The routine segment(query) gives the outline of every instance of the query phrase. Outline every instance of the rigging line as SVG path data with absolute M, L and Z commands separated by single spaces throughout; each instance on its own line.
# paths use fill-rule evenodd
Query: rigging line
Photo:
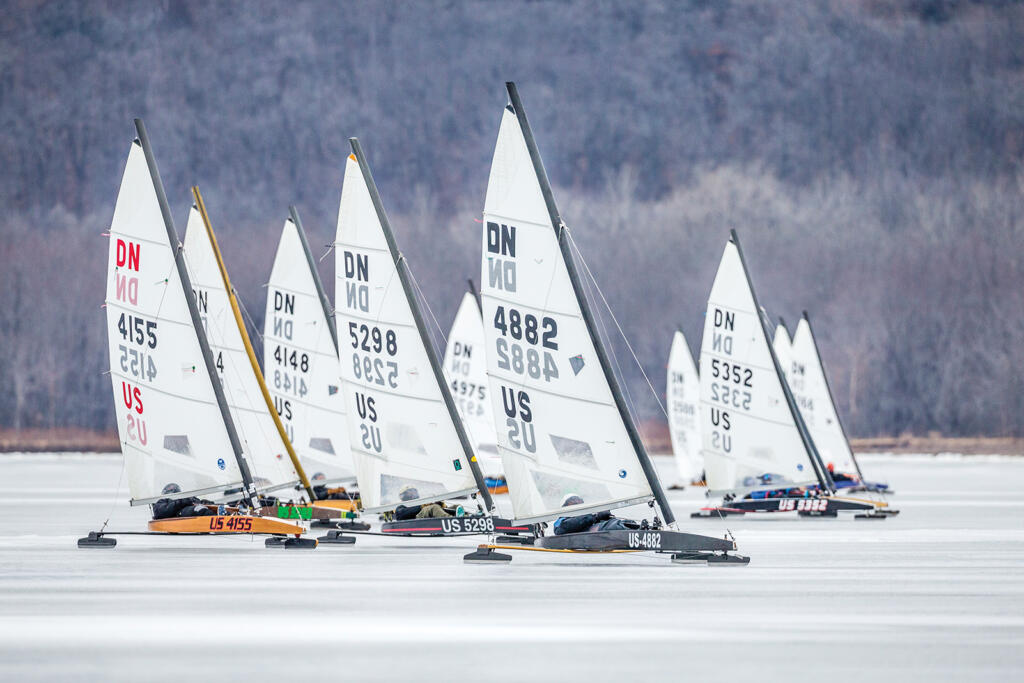
M 104 531 L 109 522 L 109 520 L 117 504 L 126 467 L 126 459 L 122 456 L 121 460 L 122 464 L 118 482 L 110 509 L 109 509 L 105 520 L 101 526 L 100 533 Z
M 629 341 L 621 327 L 590 269 L 580 249 L 573 239 L 571 234 L 566 227 L 570 242 L 574 250 L 579 256 L 589 280 L 593 282 L 594 287 L 598 292 L 605 307 L 608 311 L 619 332 L 626 344 L 635 362 L 639 368 L 651 392 L 666 418 L 669 419 L 667 412 L 645 371 L 639 361 Z M 628 388 L 628 384 L 623 381 L 627 397 L 632 405 L 632 401 Z M 719 519 L 724 521 L 725 517 L 720 508 L 716 508 Z M 726 532 L 731 539 L 735 542 L 731 529 L 727 527 Z M 613 358 L 615 355 L 614 350 L 612 350 Z
M 663 414 L 667 420 L 668 416 L 667 411 L 646 373 L 626 335 L 614 314 L 609 304 L 592 273 L 583 255 L 578 246 L 572 238 L 571 232 L 569 235 L 570 240 L 584 267 L 590 279 L 594 281 L 594 286 L 617 328 L 633 358 Z
M 604 320 L 604 315 L 600 313 L 600 309 L 597 309 L 598 313 L 598 321 L 609 351 L 611 355 L 611 359 L 625 392 L 627 403 L 635 420 L 638 416 L 636 405 L 631 396 L 627 380 L 622 367 L 618 360 L 611 337 L 608 333 L 607 327 Z M 587 288 L 588 295 L 592 288 L 597 288 L 597 283 L 593 276 L 588 269 L 588 277 L 583 279 L 584 286 Z M 570 242 L 576 253 L 582 260 L 582 256 L 569 234 Z
M 260 357 L 263 355 L 263 350 L 264 336 L 262 332 L 255 322 L 253 318 L 249 313 L 241 297 L 237 296 L 237 292 L 232 285 L 232 291 L 239 306 L 249 325 L 257 337 L 260 343 L 260 349 L 254 349 L 254 353 Z M 250 341 L 252 341 L 252 337 L 250 335 Z
M 406 272 L 408 273 L 417 293 L 419 299 L 427 310 L 444 343 L 446 349 L 448 340 L 431 308 L 421 287 L 411 268 L 406 268 Z M 461 407 L 457 405 L 457 411 L 467 435 L 470 439 L 474 458 L 476 456 L 478 463 L 480 459 L 476 451 L 476 445 L 480 442 L 472 432 L 472 428 L 462 411 Z M 404 260 L 404 255 L 400 256 Z
M 410 268 L 405 269 L 409 275 L 418 295 L 419 299 L 430 315 L 439 333 L 446 346 L 448 340 L 432 310 L 422 289 L 417 279 Z M 400 258 L 404 259 L 404 254 Z

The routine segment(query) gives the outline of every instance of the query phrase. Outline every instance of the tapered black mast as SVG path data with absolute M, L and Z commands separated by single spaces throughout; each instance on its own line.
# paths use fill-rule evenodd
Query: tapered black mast
M 482 317 L 482 306 L 480 294 L 476 289 L 474 281 L 471 278 L 467 280 L 469 289 L 469 291 L 472 295 L 477 305 L 479 311 Z
M 226 428 L 233 453 L 243 481 L 243 496 L 248 502 L 250 506 L 256 509 L 260 507 L 257 491 L 233 421 L 202 321 L 178 236 L 146 130 L 142 119 L 134 119 L 139 141 L 142 146 L 157 197 L 169 242 L 172 249 L 177 270 L 184 292 L 193 327 L 197 335 L 207 372 L 211 382 L 221 416 Z
M 760 314 L 762 310 L 758 302 L 757 297 L 736 231 L 730 230 L 730 240 L 736 247 L 752 298 L 757 316 L 763 332 L 773 365 L 781 384 L 789 408 L 807 453 L 820 485 L 824 489 L 831 492 L 835 490 L 834 483 L 823 464 L 792 394 L 771 341 L 773 337 L 769 332 L 764 316 Z
M 487 510 L 492 512 L 494 504 L 465 428 L 449 389 L 442 367 L 417 302 L 411 277 L 406 260 L 400 253 L 368 164 L 357 138 L 350 138 L 352 151 L 358 163 L 385 237 L 418 331 L 443 399 L 456 430 L 461 445 Z
M 506 86 L 513 111 L 516 115 L 525 140 L 566 267 L 589 334 L 610 389 L 617 409 L 624 423 L 632 445 L 666 524 L 674 525 L 675 518 L 656 472 L 625 402 L 621 389 L 609 362 L 609 357 L 600 338 L 596 333 L 596 321 L 582 287 L 572 254 L 568 235 L 554 199 L 553 194 L 541 157 L 515 84 L 507 81 Z
M 338 349 L 338 341 L 336 323 L 333 312 L 326 294 L 304 230 L 298 213 L 295 206 L 289 206 L 290 221 L 295 225 L 314 283 L 328 326 L 336 353 Z

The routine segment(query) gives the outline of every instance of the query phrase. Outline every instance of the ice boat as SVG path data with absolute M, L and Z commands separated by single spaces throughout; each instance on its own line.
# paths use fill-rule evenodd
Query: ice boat
M 462 421 L 422 315 L 411 270 L 396 241 L 359 141 L 352 137 L 340 204 L 335 245 L 336 271 L 335 308 L 350 444 L 364 512 L 380 512 L 384 518 L 381 534 L 443 536 L 501 532 L 515 535 L 530 529 L 494 515 L 494 506 L 470 438 Z M 452 508 L 457 516 L 403 519 L 403 513 L 413 509 L 425 514 L 432 504 L 467 496 L 466 505 Z
M 703 464 L 702 447 L 699 426 L 699 375 L 686 339 L 682 331 L 678 329 L 673 336 L 667 369 L 666 394 L 666 407 L 674 459 L 678 476 L 678 484 L 669 488 L 683 488 L 688 485 L 703 485 Z
M 496 438 L 486 370 L 484 329 L 479 299 L 471 279 L 468 290 L 464 295 L 448 335 L 443 366 L 454 399 L 474 447 L 489 490 L 493 494 L 508 493 L 507 483 L 502 472 L 501 460 L 497 452 Z
M 796 512 L 802 516 L 834 517 L 838 511 L 852 511 L 871 516 L 886 504 L 835 496 L 834 484 L 797 407 L 769 338 L 768 326 L 757 299 L 736 233 L 732 231 L 724 252 L 709 297 L 700 357 L 701 417 L 706 479 L 709 497 L 721 497 L 722 503 L 693 513 L 692 517 L 711 517 L 752 512 Z
M 782 364 L 785 375 L 804 420 L 822 459 L 830 473 L 837 489 L 851 491 L 887 492 L 888 484 L 867 481 L 851 447 L 837 410 L 810 321 L 808 313 L 804 311 L 792 339 L 788 354 L 788 363 Z
M 555 553 L 635 552 L 668 553 L 675 562 L 747 563 L 748 559 L 734 554 L 735 541 L 681 532 L 626 404 L 600 336 L 572 251 L 571 238 L 559 212 L 515 84 L 507 83 L 509 102 L 503 113 L 489 177 L 482 223 L 481 295 L 487 350 L 487 369 L 498 440 L 516 523 L 534 525 L 586 515 L 601 516 L 620 507 L 657 503 L 658 511 L 651 520 L 621 524 L 625 528 L 610 529 L 602 522 L 573 533 L 546 535 L 540 531 L 532 545 L 485 544 L 463 558 L 467 563 L 508 562 L 512 556 L 494 551 L 506 548 Z
M 175 534 L 268 534 L 290 547 L 315 547 L 317 541 L 300 537 L 305 530 L 302 525 L 262 515 L 262 494 L 292 486 L 296 474 L 285 465 L 257 457 L 240 434 L 218 364 L 207 335 L 208 317 L 205 302 L 201 305 L 175 228 L 143 122 L 136 118 L 137 139 L 131 145 L 111 225 L 107 280 L 106 311 L 112 383 L 117 421 L 132 505 L 152 504 L 164 499 L 200 498 L 214 503 L 232 501 L 237 504 L 211 506 L 215 514 L 152 520 L 146 532 L 115 532 L 102 529 L 78 540 L 79 547 L 113 547 L 118 533 Z
M 297 210 L 293 205 L 283 227 L 268 284 L 263 337 L 263 366 L 274 409 L 303 467 L 309 475 L 316 499 L 308 508 L 287 507 L 279 511 L 282 516 L 296 514 L 317 520 L 314 525 L 367 530 L 367 525 L 354 521 L 359 503 L 345 414 L 345 402 L 341 387 L 337 333 L 333 312 L 325 292 Z

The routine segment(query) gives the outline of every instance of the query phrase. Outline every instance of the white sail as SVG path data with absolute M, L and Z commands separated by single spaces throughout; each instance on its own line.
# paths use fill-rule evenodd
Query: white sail
M 803 317 L 799 322 L 793 337 L 790 361 L 786 374 L 791 390 L 823 463 L 834 465 L 836 472 L 857 475 L 858 469 L 853 454 L 838 417 L 810 325 Z
M 709 298 L 700 358 L 701 416 L 706 478 L 709 493 L 740 492 L 817 483 L 817 476 L 784 389 L 784 380 L 773 354 L 737 244 L 731 238 L 726 246 Z
M 444 360 L 444 369 L 452 394 L 471 440 L 481 468 L 485 475 L 496 476 L 502 473 L 501 459 L 497 452 L 496 434 L 487 376 L 484 329 L 481 313 L 476 297 L 468 291 L 464 296 L 448 336 Z
M 141 145 L 136 141 L 131 148 L 118 196 L 111 227 L 107 277 L 106 308 L 111 373 L 119 435 L 125 459 L 132 504 L 147 503 L 163 497 L 160 492 L 168 484 L 177 484 L 182 492 L 176 496 L 213 493 L 240 486 L 242 480 L 219 409 L 174 260 L 175 245 L 169 244 L 154 184 Z
M 357 160 L 352 155 L 347 162 L 339 212 L 335 249 L 336 265 L 335 310 L 350 440 L 364 510 L 369 512 L 393 508 L 401 501 L 400 494 L 407 486 L 415 488 L 422 503 L 477 491 L 476 483 L 435 375 L 388 245 L 387 240 Z
M 212 246 L 199 210 L 194 205 L 190 211 L 183 244 L 185 260 L 209 343 L 238 435 L 247 458 L 256 488 L 261 491 L 271 491 L 296 486 L 299 480 L 259 386 L 258 381 L 247 354 Z M 292 387 L 297 395 L 309 390 Z
M 701 478 L 703 467 L 702 445 L 699 427 L 699 399 L 700 395 L 699 378 L 693 358 L 685 337 L 681 331 L 676 331 L 671 346 L 667 374 L 666 395 L 671 442 L 680 484 L 687 485 Z
M 511 108 L 505 108 L 492 163 L 486 197 L 482 235 L 482 302 L 487 351 L 487 366 L 498 444 L 517 522 L 543 521 L 567 514 L 606 509 L 651 499 L 652 492 L 614 399 L 577 299 L 519 122 Z M 565 508 L 560 506 L 567 494 L 578 494 L 585 503 Z
M 772 344 L 777 358 L 785 376 L 789 381 L 789 372 L 791 361 L 791 351 L 792 341 L 785 325 L 780 320 L 775 329 L 774 338 Z M 790 386 L 792 390 L 791 382 Z
M 268 285 L 263 346 L 263 365 L 268 388 L 274 400 L 275 407 L 306 473 L 317 484 L 347 483 L 355 479 L 346 421 L 344 396 L 341 390 L 340 369 L 337 352 L 324 309 L 295 223 L 289 218 L 284 225 Z

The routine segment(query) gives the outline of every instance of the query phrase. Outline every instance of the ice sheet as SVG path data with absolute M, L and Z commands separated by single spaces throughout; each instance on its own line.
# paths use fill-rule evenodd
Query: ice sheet
M 338 680 L 618 680 L 797 679 L 807 676 L 829 680 L 984 680 L 1021 678 L 1024 655 L 1024 459 L 865 457 L 864 471 L 893 485 L 902 515 L 883 521 L 799 519 L 785 515 L 723 521 L 687 519 L 703 503 L 696 491 L 669 492 L 683 529 L 710 534 L 734 533 L 750 567 L 672 566 L 665 556 L 571 556 L 518 552 L 509 566 L 464 565 L 460 557 L 475 545 L 476 539 L 429 540 L 361 537 L 355 546 L 299 551 L 269 550 L 246 538 L 178 538 L 122 537 L 115 550 L 77 550 L 75 539 L 110 518 L 110 529 L 142 529 L 149 511 L 127 507 L 120 456 L 0 456 L 0 680 L 71 678 L 117 680 L 291 680 L 301 675 Z

